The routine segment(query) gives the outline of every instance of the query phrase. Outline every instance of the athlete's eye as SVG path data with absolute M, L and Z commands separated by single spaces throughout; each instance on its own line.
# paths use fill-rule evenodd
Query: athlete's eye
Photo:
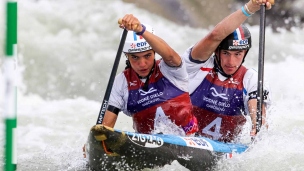
M 134 60 L 138 60 L 140 58 L 137 56 L 132 56 L 130 57 Z
M 148 54 L 144 56 L 146 59 L 150 58 L 151 56 L 151 54 Z
M 223 54 L 222 55 L 228 56 L 229 54 L 229 53 L 225 51 L 221 53 Z
M 234 56 L 239 56 L 237 57 L 242 56 L 243 53 L 242 52 L 238 52 L 234 54 L 236 55 Z

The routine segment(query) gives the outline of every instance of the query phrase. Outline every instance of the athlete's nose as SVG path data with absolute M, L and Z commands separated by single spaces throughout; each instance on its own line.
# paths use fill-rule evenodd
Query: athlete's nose
M 138 64 L 140 67 L 144 67 L 146 64 L 146 60 L 144 58 L 140 58 L 138 62 Z
M 233 56 L 231 54 L 230 56 L 226 58 L 229 60 L 227 60 L 229 65 L 233 63 Z

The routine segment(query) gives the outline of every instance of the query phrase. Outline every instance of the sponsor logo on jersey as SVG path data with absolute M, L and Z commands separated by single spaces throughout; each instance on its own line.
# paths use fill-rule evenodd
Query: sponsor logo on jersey
M 140 89 L 139 90 L 140 95 L 146 95 L 156 91 L 158 91 L 152 87 L 147 91 L 142 91 L 144 90 Z
M 238 85 L 239 83 L 239 81 L 235 80 L 232 79 L 234 78 L 230 78 L 230 83 Z
M 137 104 L 142 104 L 142 106 L 147 106 L 147 105 L 155 103 L 161 100 L 160 97 L 161 96 L 163 96 L 163 92 L 157 92 L 157 90 L 153 87 L 151 87 L 148 91 L 144 91 L 140 89 L 139 90 L 140 95 L 145 96 L 143 97 L 137 101 Z
M 134 82 L 129 82 L 130 86 L 136 86 L 137 85 L 137 81 L 132 81 Z
M 209 89 L 213 92 L 211 94 L 215 97 L 219 97 L 226 100 L 229 98 L 227 98 L 225 93 L 221 93 L 221 94 L 217 92 L 215 88 L 213 87 L 212 87 Z

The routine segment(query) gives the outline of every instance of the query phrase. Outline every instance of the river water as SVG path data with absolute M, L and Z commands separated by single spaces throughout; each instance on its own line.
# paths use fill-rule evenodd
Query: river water
M 95 0 L 84 1 L 80 0 L 67 0 L 63 1 L 55 0 L 23 0 L 18 2 L 18 14 L 19 18 L 18 29 L 18 55 L 20 78 L 18 97 L 18 153 L 18 170 L 25 171 L 58 170 L 62 171 L 73 170 L 85 170 L 86 161 L 82 157 L 81 147 L 85 143 L 91 127 L 95 124 L 118 46 L 120 34 L 122 30 L 118 28 L 117 19 L 128 13 L 132 13 L 145 23 L 153 25 L 157 34 L 170 44 L 174 49 L 180 53 L 208 33 L 209 29 L 196 29 L 186 26 L 179 26 L 154 14 L 138 8 L 131 4 L 126 4 L 120 1 L 105 0 L 101 1 Z M 294 29 L 290 32 L 283 30 L 279 33 L 273 33 L 270 28 L 266 28 L 265 70 L 265 80 L 270 85 L 272 94 L 272 105 L 268 112 L 269 129 L 262 131 L 256 144 L 252 146 L 248 152 L 236 156 L 229 160 L 220 161 L 214 170 L 304 170 L 304 96 L 304 30 Z M 248 26 L 252 34 L 253 46 L 246 58 L 245 66 L 257 69 L 259 26 Z M 132 121 L 121 113 L 115 128 L 132 131 Z M 156 168 L 152 170 L 187 170 L 177 163 L 173 163 L 162 168 Z M 1 121 L 0 144 L 1 142 L 0 155 L 3 158 L 4 129 Z M 119 72 L 124 69 L 124 57 L 122 56 Z M 1 95 L 0 101 L 2 105 L 4 100 Z M 0 112 L 3 113 L 3 106 L 0 106 Z M 3 167 L 3 160 L 0 164 Z

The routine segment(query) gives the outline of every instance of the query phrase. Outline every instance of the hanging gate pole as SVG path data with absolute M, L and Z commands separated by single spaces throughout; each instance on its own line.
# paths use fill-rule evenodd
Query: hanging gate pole
M 6 171 L 12 171 L 16 170 L 17 166 L 17 157 L 16 152 L 17 154 L 16 146 L 17 142 L 16 141 L 17 119 L 16 114 L 17 116 L 17 89 L 15 80 L 16 74 L 15 76 L 17 64 L 16 60 L 17 54 L 17 1 L 11 0 L 7 0 L 6 7 L 6 39 L 5 54 L 6 56 L 4 62 L 4 78 L 5 78 L 4 82 L 5 86 L 4 95 L 4 105 L 5 127 L 5 151 L 4 164 L 5 162 L 4 169 Z

